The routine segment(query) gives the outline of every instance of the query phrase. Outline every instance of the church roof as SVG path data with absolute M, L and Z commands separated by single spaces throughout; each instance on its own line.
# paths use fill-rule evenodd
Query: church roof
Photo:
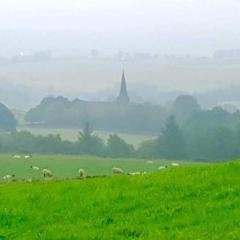
M 119 101 L 117 102 L 124 103 L 129 103 L 129 99 L 127 91 L 126 80 L 124 70 L 122 73 L 121 86 L 119 95 L 117 100 Z

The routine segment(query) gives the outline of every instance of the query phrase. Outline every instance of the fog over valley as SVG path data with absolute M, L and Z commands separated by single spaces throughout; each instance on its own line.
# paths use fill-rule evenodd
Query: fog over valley
M 14 63 L 0 64 L 0 86 L 3 92 L 0 100 L 4 101 L 12 107 L 28 108 L 39 102 L 42 98 L 48 95 L 63 95 L 72 98 L 79 98 L 87 100 L 111 100 L 118 94 L 122 69 L 122 65 L 121 61 L 114 59 L 71 58 L 62 58 L 41 61 L 21 62 Z M 240 64 L 236 64 L 184 63 L 178 63 L 164 62 L 160 59 L 143 60 L 125 61 L 124 66 L 129 92 L 132 100 L 138 102 L 166 103 L 180 93 L 189 93 L 197 96 L 218 91 L 224 92 L 225 88 L 227 92 L 236 90 L 239 86 Z M 237 96 L 230 96 L 234 98 L 230 100 L 239 100 Z M 224 93 L 221 97 L 218 101 L 224 100 Z M 10 90 L 13 93 L 9 94 Z
M 129 93 L 133 102 L 151 102 L 157 104 L 164 104 L 173 100 L 180 93 L 187 93 L 196 96 L 202 105 L 207 107 L 226 101 L 239 101 L 238 96 L 233 92 L 240 87 L 239 77 L 240 73 L 240 31 L 238 26 L 240 5 L 239 1 L 233 0 L 218 0 L 208 1 L 188 0 L 183 3 L 178 0 L 122 1 L 113 3 L 109 0 L 80 2 L 63 0 L 60 4 L 57 0 L 47 1 L 9 0 L 1 3 L 0 14 L 0 85 L 1 93 L 0 100 L 12 108 L 28 109 L 40 102 L 43 97 L 50 95 L 63 95 L 72 99 L 77 98 L 88 100 L 112 100 L 118 95 L 122 69 L 124 65 Z

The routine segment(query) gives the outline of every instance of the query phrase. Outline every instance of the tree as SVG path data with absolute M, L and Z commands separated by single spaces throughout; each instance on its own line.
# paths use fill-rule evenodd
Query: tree
M 128 144 L 116 134 L 112 134 L 114 135 L 110 135 L 108 141 L 107 146 L 107 150 L 108 154 L 112 157 L 129 157 L 133 156 L 134 150 L 133 146 L 129 144 Z
M 83 131 L 79 131 L 78 142 L 78 144 L 80 148 L 80 152 L 86 154 L 102 155 L 104 152 L 104 144 L 101 138 L 100 138 L 92 133 L 93 132 L 90 126 L 89 122 L 87 122 L 84 127 Z
M 162 132 L 162 135 L 159 137 L 158 142 L 159 150 L 158 148 L 159 156 L 162 157 L 169 159 L 182 159 L 186 157 L 185 143 L 183 137 L 181 130 L 177 124 L 174 116 L 170 116 L 167 121 L 165 127 Z
M 154 140 L 148 140 L 141 143 L 137 151 L 137 156 L 141 157 L 142 158 L 156 158 L 158 155 L 158 140 L 156 139 L 152 139 Z
M 182 124 L 186 122 L 194 113 L 201 112 L 201 108 L 197 101 L 193 96 L 187 95 L 181 95 L 177 97 L 173 104 L 172 111 L 178 122 L 178 123 Z
M 215 161 L 231 159 L 237 158 L 239 157 L 238 146 L 238 133 L 229 128 L 225 127 L 217 127 L 213 129 L 201 129 L 192 133 L 192 137 L 191 135 L 189 140 L 188 138 L 189 145 L 188 149 L 189 157 L 193 159 L 201 160 Z

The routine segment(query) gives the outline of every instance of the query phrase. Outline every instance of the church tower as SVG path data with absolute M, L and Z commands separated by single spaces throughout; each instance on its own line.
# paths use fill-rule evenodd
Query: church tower
M 117 99 L 117 102 L 122 105 L 125 105 L 129 103 L 130 101 L 129 97 L 128 96 L 126 82 L 124 70 L 122 73 L 121 86 L 119 95 Z

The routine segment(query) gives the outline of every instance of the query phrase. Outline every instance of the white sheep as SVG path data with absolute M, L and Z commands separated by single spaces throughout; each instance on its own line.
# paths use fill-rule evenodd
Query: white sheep
M 124 174 L 124 172 L 121 168 L 113 167 L 112 170 L 113 174 Z
M 132 173 L 128 173 L 128 175 L 134 176 L 139 175 L 141 175 L 141 172 L 130 172 Z
M 24 158 L 27 159 L 32 158 L 32 157 L 31 153 L 30 155 L 25 155 Z
M 147 161 L 147 164 L 153 164 L 153 161 Z
M 12 181 L 12 179 L 16 176 L 13 174 L 11 175 L 6 175 L 3 177 L 3 181 L 8 183 Z
M 42 172 L 44 177 L 50 177 L 48 178 L 52 177 L 53 177 L 53 176 L 52 172 L 48 169 L 43 169 Z
M 27 183 L 32 183 L 32 179 L 30 178 L 29 178 L 24 181 Z
M 21 157 L 20 155 L 13 155 L 13 158 L 18 159 L 22 158 Z
M 171 165 L 175 167 L 181 165 L 178 163 L 171 163 Z
M 30 168 L 35 172 L 39 172 L 40 170 L 40 168 L 36 166 L 32 166 L 31 164 Z
M 78 171 L 80 179 L 81 178 L 85 178 L 86 177 L 85 170 L 83 169 L 79 169 Z
M 162 170 L 167 168 L 167 166 L 160 166 L 159 165 L 158 170 Z

